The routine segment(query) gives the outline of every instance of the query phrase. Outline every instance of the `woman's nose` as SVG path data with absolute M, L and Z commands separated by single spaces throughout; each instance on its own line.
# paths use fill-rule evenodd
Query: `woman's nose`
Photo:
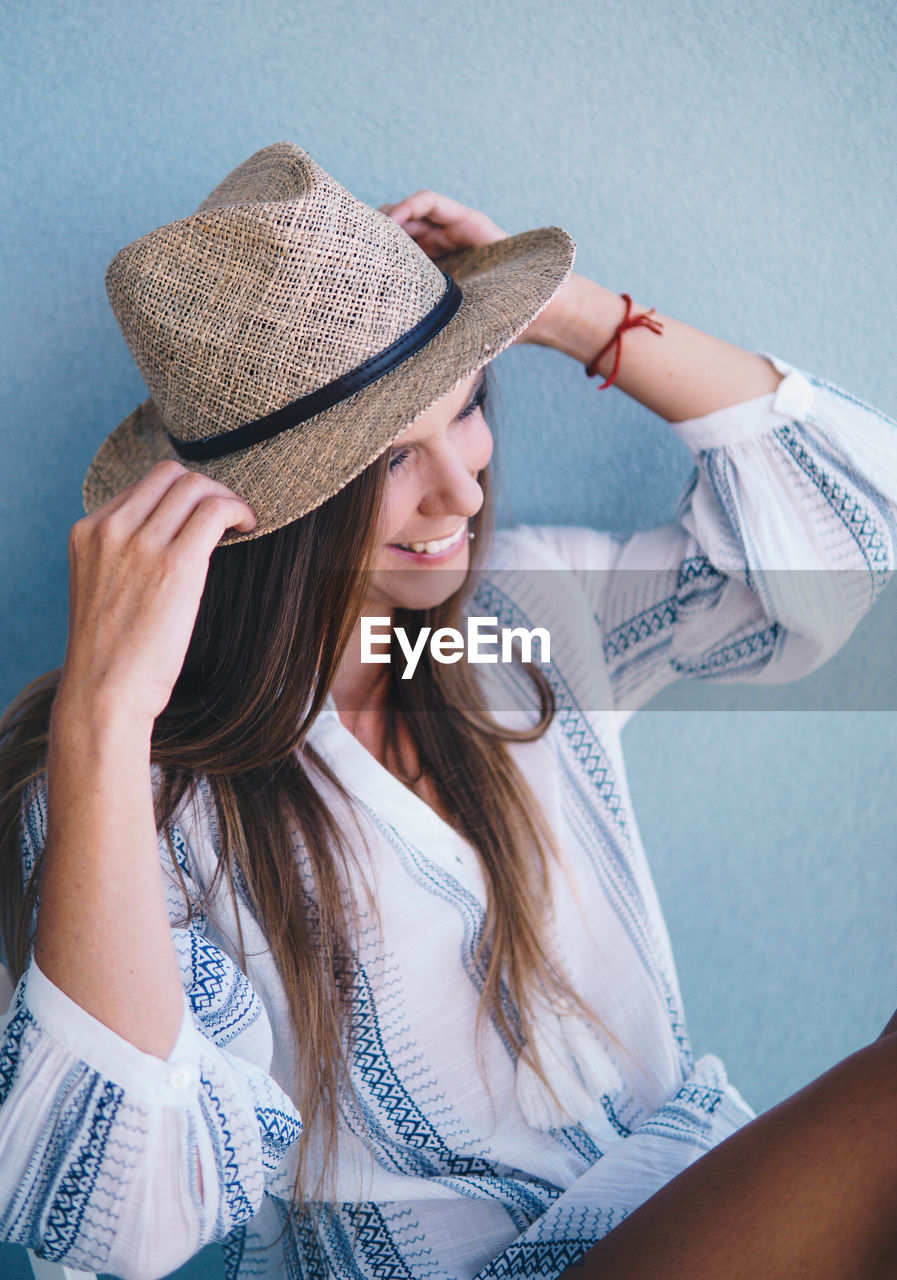
M 483 491 L 477 479 L 481 466 L 453 457 L 449 459 L 441 459 L 438 465 L 434 466 L 427 486 L 419 505 L 421 513 L 429 516 L 450 514 L 471 517 L 479 511 L 484 499 Z M 471 465 L 477 465 L 475 471 L 468 469 Z

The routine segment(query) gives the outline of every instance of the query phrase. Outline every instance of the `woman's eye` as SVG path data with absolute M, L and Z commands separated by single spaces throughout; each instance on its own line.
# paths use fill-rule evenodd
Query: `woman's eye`
M 458 419 L 464 419 L 470 416 L 485 404 L 486 392 L 484 385 L 478 391 L 471 401 L 458 415 Z
M 390 472 L 398 469 L 407 458 L 411 450 L 405 449 L 389 459 L 389 468 Z

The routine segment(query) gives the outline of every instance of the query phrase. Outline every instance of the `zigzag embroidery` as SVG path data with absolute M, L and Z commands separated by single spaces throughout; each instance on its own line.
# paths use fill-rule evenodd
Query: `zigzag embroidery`
M 640 1127 L 638 1133 L 667 1139 L 678 1139 L 692 1145 L 709 1146 L 712 1132 L 711 1118 L 722 1103 L 724 1093 L 720 1089 L 688 1081 L 679 1091 Z
M 896 425 L 893 420 L 870 404 L 850 394 L 838 386 L 811 374 L 803 374 L 812 386 L 825 390 L 833 396 L 863 410 L 887 426 L 893 431 Z
M 701 553 L 684 558 L 680 564 L 677 581 L 677 591 L 699 580 L 710 580 L 721 583 L 725 582 L 725 576 L 712 563 L 706 555 Z
M 523 1213 L 522 1225 L 528 1225 L 545 1211 L 546 1203 L 557 1197 L 557 1189 L 499 1175 L 494 1163 L 482 1157 L 463 1156 L 451 1149 L 429 1120 L 425 1117 L 402 1084 L 385 1051 L 369 978 L 360 962 L 357 966 L 353 1025 L 354 1049 L 353 1070 L 358 1070 L 380 1109 L 376 1121 L 385 1113 L 392 1129 L 406 1146 L 430 1158 L 417 1169 L 419 1173 L 454 1189 L 458 1194 L 474 1199 L 497 1199 L 516 1222 Z
M 500 1256 L 477 1274 L 476 1280 L 508 1280 L 512 1277 L 532 1277 L 536 1280 L 549 1280 L 560 1275 L 569 1267 L 577 1263 L 595 1242 L 596 1237 L 529 1242 L 518 1242 L 505 1249 Z
M 678 600 L 673 595 L 630 619 L 605 635 L 604 640 L 604 652 L 608 665 L 632 648 L 674 626 L 678 616 Z
M 624 839 L 628 839 L 628 825 L 610 765 L 591 729 L 556 670 L 552 666 L 547 674 L 555 691 L 558 708 L 555 719 L 560 722 L 575 756 L 585 767 L 585 772 L 591 775 L 591 788 L 602 802 L 603 807 L 614 817 Z M 672 1031 L 680 1050 L 681 1059 L 687 1065 L 691 1063 L 691 1052 L 686 1028 L 682 1012 L 669 984 L 664 981 L 657 965 L 653 963 L 643 937 L 637 946 L 647 967 L 652 974 L 667 1007 Z M 481 585 L 475 597 L 489 615 L 499 615 L 500 625 L 530 625 L 530 620 L 502 593 L 492 583 Z M 687 584 L 699 578 L 709 579 L 717 572 L 705 556 L 694 556 L 683 562 L 680 572 Z M 632 909 L 631 894 L 627 907 L 623 906 L 626 894 L 618 900 L 618 914 L 626 927 L 636 919 Z M 609 832 L 605 832 L 605 839 L 613 848 L 615 843 Z M 565 776 L 569 779 L 569 768 L 564 766 Z M 644 932 L 644 922 L 640 927 L 640 933 Z M 592 814 L 593 821 L 601 816 Z
M 227 1126 L 227 1119 L 214 1087 L 205 1072 L 200 1071 L 200 1082 L 216 1121 L 215 1127 L 221 1140 L 215 1145 L 216 1163 L 218 1167 L 219 1182 L 224 1182 L 224 1197 L 228 1218 L 224 1216 L 223 1207 L 219 1209 L 215 1232 L 222 1237 L 232 1224 L 244 1222 L 253 1216 L 253 1206 L 244 1191 L 239 1176 L 239 1164 L 231 1135 Z
M 628 825 L 623 805 L 609 761 L 595 735 L 574 699 L 567 683 L 553 663 L 546 669 L 545 674 L 555 692 L 556 706 L 555 719 L 584 770 L 589 776 L 596 791 L 621 829 L 626 830 Z M 473 597 L 478 609 L 482 609 L 487 615 L 499 617 L 499 627 L 525 626 L 532 630 L 533 623 L 523 611 L 492 582 L 482 582 Z
M 592 1138 L 577 1124 L 572 1124 L 561 1128 L 551 1130 L 552 1136 L 569 1151 L 571 1151 L 588 1165 L 594 1164 L 602 1157 L 603 1153 Z
M 461 962 L 477 992 L 482 993 L 488 962 L 488 953 L 479 949 L 486 922 L 483 904 L 448 872 L 426 857 L 421 850 L 411 844 L 390 824 L 386 823 L 366 804 L 364 810 L 399 855 L 400 860 L 418 884 L 456 909 L 465 925 L 461 949 Z M 517 1014 L 508 994 L 506 984 L 502 983 L 501 994 L 505 1013 L 511 1025 L 515 1025 Z M 497 1026 L 496 1031 L 509 1054 L 516 1059 L 512 1044 Z
M 35 782 L 29 789 L 25 798 L 23 817 L 21 827 L 21 845 L 23 884 L 27 884 L 33 871 L 38 855 L 44 847 L 46 840 L 47 810 L 47 788 L 45 779 L 39 783 Z
M 264 1202 L 265 1212 L 230 1234 L 224 1243 L 225 1267 L 225 1280 L 270 1280 L 275 1273 L 278 1280 L 327 1280 L 331 1275 L 309 1222 L 317 1216 L 317 1206 L 308 1202 L 298 1213 L 294 1213 L 289 1202 L 277 1196 L 266 1196 Z M 300 1256 L 307 1241 L 311 1245 L 308 1257 Z M 280 1230 L 270 1219 L 275 1216 L 279 1219 Z
M 672 986 L 656 956 L 643 897 L 630 865 L 603 822 L 601 812 L 589 803 L 590 796 L 577 785 L 577 777 L 564 762 L 562 774 L 568 800 L 568 820 L 611 906 L 631 940 L 667 1009 L 671 1030 L 679 1048 L 681 1061 L 687 1066 L 691 1064 L 691 1050 L 683 1013 Z M 596 837 L 601 835 L 600 850 L 611 850 L 616 856 L 613 866 L 596 846 Z
M 264 1167 L 269 1170 L 276 1168 L 287 1149 L 297 1141 L 301 1134 L 303 1126 L 301 1120 L 290 1116 L 277 1108 L 256 1106 L 255 1111 L 261 1135 Z
M 77 1157 L 60 1183 L 43 1231 L 43 1242 L 37 1256 L 56 1261 L 63 1256 L 80 1233 L 85 1210 L 95 1187 L 116 1117 L 123 1100 L 124 1090 L 119 1086 L 107 1081 L 103 1084 L 86 1138 Z
M 439 1158 L 442 1170 L 457 1175 L 493 1175 L 494 1167 L 481 1157 L 462 1157 L 452 1151 L 417 1106 L 400 1081 L 387 1055 L 384 1047 L 371 986 L 363 967 L 359 962 L 356 967 L 353 1007 L 353 1069 L 357 1070 L 401 1141 L 410 1146 L 432 1154 Z
M 763 669 L 773 656 L 782 629 L 780 623 L 774 622 L 762 630 L 729 642 L 695 659 L 673 659 L 672 666 L 682 676 L 699 676 L 705 679 L 731 675 L 736 671 L 746 673 Z
M 213 1042 L 220 1047 L 227 1045 L 254 1024 L 262 1015 L 262 1005 L 245 974 L 217 947 L 195 931 L 174 930 L 175 941 L 187 979 L 186 991 L 192 1009 Z M 185 942 L 188 950 L 184 956 Z
M 398 1250 L 379 1209 L 372 1202 L 357 1206 L 343 1206 L 344 1214 L 352 1224 L 355 1251 L 363 1256 L 367 1274 L 375 1280 L 414 1280 L 413 1274 Z
M 365 1280 L 354 1259 L 352 1247 L 344 1228 L 340 1224 L 335 1210 L 329 1206 L 306 1206 L 301 1214 L 292 1218 L 292 1239 L 297 1257 L 296 1280 L 333 1280 L 334 1275 L 346 1280 Z M 330 1266 L 329 1257 L 335 1257 L 335 1266 Z
M 187 845 L 182 832 L 178 826 L 172 822 L 167 828 L 168 847 L 177 865 L 187 878 L 193 879 L 189 866 Z
M 718 447 L 699 454 L 699 460 L 703 467 L 709 484 L 729 525 L 734 549 L 739 551 L 745 562 L 745 573 L 749 563 L 760 564 L 760 558 L 756 550 L 750 530 L 741 514 L 729 474 L 730 460 L 724 449 Z
M 23 1041 L 27 1029 L 34 1024 L 33 1016 L 24 1004 L 20 1002 L 18 1009 L 6 1027 L 5 1036 L 0 1054 L 0 1106 L 4 1103 L 9 1093 L 19 1065 Z
M 30 1183 L 9 1206 L 0 1224 L 0 1238 L 30 1245 L 41 1237 L 41 1216 L 46 1205 L 52 1202 L 55 1184 L 66 1161 L 68 1152 L 76 1142 L 90 1108 L 90 1096 L 95 1074 L 73 1065 L 66 1073 L 45 1124 L 45 1145 L 40 1159 L 35 1160 L 35 1174 Z
M 871 572 L 889 569 L 889 559 L 881 530 L 875 524 L 867 508 L 849 493 L 845 485 L 840 483 L 820 468 L 809 452 L 798 440 L 797 433 L 790 427 L 782 427 L 775 430 L 775 436 L 800 468 L 814 484 L 852 537 L 861 551 Z
M 247 1227 L 243 1224 L 227 1235 L 222 1242 L 222 1251 L 224 1275 L 224 1280 L 238 1280 L 244 1249 Z

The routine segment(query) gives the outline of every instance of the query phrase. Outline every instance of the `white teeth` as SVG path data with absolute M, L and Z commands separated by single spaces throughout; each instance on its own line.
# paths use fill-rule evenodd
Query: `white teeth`
M 445 550 L 457 541 L 461 531 L 460 529 L 453 534 L 443 539 L 414 542 L 407 544 L 396 544 L 419 554 L 423 553 L 433 555 Z

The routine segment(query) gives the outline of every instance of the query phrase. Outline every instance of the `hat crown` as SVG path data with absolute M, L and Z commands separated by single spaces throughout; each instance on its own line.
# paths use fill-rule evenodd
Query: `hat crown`
M 253 155 L 220 183 L 194 214 L 141 237 L 118 254 L 107 271 L 107 290 L 120 327 L 170 433 L 186 441 L 204 440 L 253 421 L 323 387 L 378 354 L 420 321 L 437 304 L 446 286 L 442 273 L 395 222 L 354 198 L 299 147 L 280 142 Z
M 252 505 L 258 521 L 250 533 L 227 532 L 224 542 L 260 537 L 298 519 L 329 499 L 384 453 L 407 427 L 515 340 L 561 287 L 572 266 L 575 245 L 558 227 L 545 227 L 456 252 L 435 265 L 397 223 L 353 198 L 300 148 L 283 142 L 258 152 L 232 172 L 191 216 L 153 231 L 122 250 L 107 270 L 107 284 L 114 311 L 152 394 L 103 441 L 87 472 L 83 492 L 86 511 L 94 511 L 161 462 L 177 458 L 230 488 Z

